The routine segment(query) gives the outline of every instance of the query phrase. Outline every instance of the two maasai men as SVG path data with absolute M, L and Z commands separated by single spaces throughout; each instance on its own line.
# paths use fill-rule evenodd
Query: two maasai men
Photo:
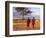
M 32 23 L 33 28 L 34 30 L 35 19 L 33 16 Z M 28 17 L 27 23 L 27 27 L 29 27 L 30 23 L 30 19 Z

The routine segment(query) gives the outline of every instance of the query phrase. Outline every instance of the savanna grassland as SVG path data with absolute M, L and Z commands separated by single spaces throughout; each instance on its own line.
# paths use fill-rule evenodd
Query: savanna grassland
M 13 29 L 14 31 L 18 30 L 36 30 L 40 29 L 40 19 L 36 19 L 35 22 L 34 29 L 33 28 L 32 23 L 32 19 L 30 19 L 30 24 L 28 28 L 27 25 L 27 19 L 13 19 Z

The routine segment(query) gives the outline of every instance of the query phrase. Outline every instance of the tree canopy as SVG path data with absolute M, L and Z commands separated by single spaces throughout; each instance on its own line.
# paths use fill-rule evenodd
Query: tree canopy
M 24 19 L 24 15 L 27 15 L 29 13 L 33 13 L 29 10 L 27 9 L 29 8 L 23 7 L 16 7 L 15 10 L 16 8 L 17 12 L 21 12 L 20 13 L 23 17 Z M 27 10 L 28 10 L 28 11 L 27 12 Z

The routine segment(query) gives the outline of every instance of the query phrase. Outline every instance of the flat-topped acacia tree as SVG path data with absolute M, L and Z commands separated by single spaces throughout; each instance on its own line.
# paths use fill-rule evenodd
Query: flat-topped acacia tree
M 17 7 L 15 8 L 17 11 L 18 12 L 22 15 L 22 19 L 24 19 L 24 15 L 27 15 L 29 13 L 33 13 L 29 10 L 27 9 L 29 8 L 23 7 Z

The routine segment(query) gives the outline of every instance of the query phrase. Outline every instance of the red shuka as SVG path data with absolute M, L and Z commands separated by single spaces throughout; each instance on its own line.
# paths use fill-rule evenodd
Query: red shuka
M 27 27 L 29 27 L 30 21 L 30 19 L 28 17 L 27 23 Z

